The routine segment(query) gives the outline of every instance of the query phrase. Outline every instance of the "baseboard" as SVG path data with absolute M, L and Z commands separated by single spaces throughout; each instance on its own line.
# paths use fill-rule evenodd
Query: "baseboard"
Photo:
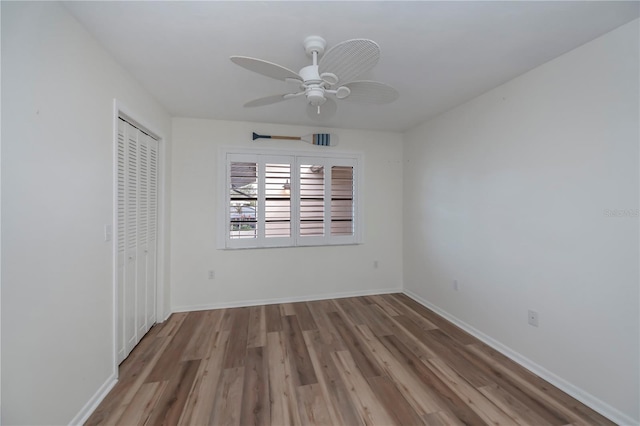
M 172 308 L 172 312 L 184 312 L 205 310 L 240 307 L 244 307 L 260 305 L 266 305 L 284 303 L 303 302 L 321 300 L 373 295 L 395 293 L 401 293 L 403 288 L 389 288 L 387 289 L 382 289 L 358 291 L 334 293 L 330 294 L 312 295 L 292 297 L 265 299 L 244 300 L 240 301 L 197 305 L 178 306 Z
M 116 373 L 114 373 L 105 381 L 80 411 L 68 425 L 83 425 L 87 421 L 89 417 L 95 410 L 100 403 L 113 388 L 118 381 Z
M 411 291 L 404 288 L 402 292 L 411 298 L 464 330 L 499 352 L 556 387 L 619 425 L 640 425 L 637 421 L 582 389 L 576 386 L 539 365 L 512 349 L 429 302 Z

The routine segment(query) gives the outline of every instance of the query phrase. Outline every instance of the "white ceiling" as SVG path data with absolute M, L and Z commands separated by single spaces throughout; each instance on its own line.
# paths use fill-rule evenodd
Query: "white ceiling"
M 173 116 L 308 125 L 319 125 L 307 117 L 303 99 L 299 98 L 259 108 L 242 108 L 246 101 L 265 96 L 292 91 L 295 87 L 245 70 L 228 60 L 231 55 L 251 56 L 274 62 L 296 71 L 309 64 L 301 43 L 307 35 L 320 35 L 328 41 L 328 47 L 347 39 L 370 38 L 380 45 L 382 54 L 378 65 L 363 78 L 385 82 L 398 89 L 401 98 L 388 105 L 369 105 L 340 101 L 337 115 L 325 125 L 333 127 L 396 131 L 403 131 L 474 97 L 638 17 L 640 2 L 582 1 L 459 2 L 395 1 L 364 2 L 318 1 L 282 2 L 209 1 L 195 2 L 81 2 L 63 2 L 67 8 L 132 75 L 142 83 Z

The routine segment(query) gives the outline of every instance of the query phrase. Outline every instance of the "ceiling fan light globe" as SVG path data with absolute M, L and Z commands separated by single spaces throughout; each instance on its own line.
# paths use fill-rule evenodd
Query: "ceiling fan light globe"
M 311 105 L 316 106 L 322 105 L 326 100 L 323 89 L 319 87 L 313 88 L 308 89 L 306 94 L 307 100 Z
M 320 74 L 320 78 L 327 84 L 330 86 L 337 84 L 339 80 L 337 76 L 333 73 L 327 72 Z
M 348 87 L 342 86 L 336 90 L 336 97 L 339 99 L 344 99 L 350 95 L 351 91 Z

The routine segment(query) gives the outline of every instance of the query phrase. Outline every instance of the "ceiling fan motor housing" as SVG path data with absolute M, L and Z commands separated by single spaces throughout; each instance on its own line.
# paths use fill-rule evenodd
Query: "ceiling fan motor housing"
M 324 93 L 324 88 L 320 87 L 309 87 L 306 91 L 306 96 L 309 103 L 314 106 L 319 106 L 323 104 L 326 100 Z
M 311 105 L 316 106 L 322 105 L 326 101 L 325 94 L 325 90 L 322 86 L 323 81 L 319 74 L 317 65 L 310 65 L 301 69 L 299 73 L 304 81 L 303 85 L 305 88 L 305 93 L 307 100 Z

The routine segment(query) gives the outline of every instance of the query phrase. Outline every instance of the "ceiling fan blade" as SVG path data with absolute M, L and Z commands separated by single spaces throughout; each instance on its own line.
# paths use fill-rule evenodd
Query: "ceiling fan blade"
M 371 40 L 365 39 L 355 39 L 342 42 L 334 46 L 325 53 L 318 64 L 320 73 L 334 73 L 339 79 L 339 83 L 342 84 L 351 81 L 360 75 L 368 71 L 376 65 L 380 56 L 380 49 L 377 43 Z
M 343 85 L 350 89 L 350 94 L 342 100 L 379 104 L 394 102 L 399 96 L 398 91 L 393 87 L 381 82 L 373 81 L 355 81 Z
M 325 122 L 332 118 L 335 114 L 337 110 L 337 103 L 330 98 L 327 98 L 325 102 L 320 106 L 320 112 L 318 115 L 318 107 L 307 103 L 307 113 L 309 117 L 316 121 Z
M 280 94 L 278 95 L 274 95 L 256 99 L 248 102 L 243 105 L 245 107 L 255 107 L 268 105 L 280 102 L 289 99 L 286 94 Z
M 298 74 L 291 70 L 280 65 L 267 61 L 255 58 L 240 56 L 230 56 L 231 61 L 240 66 L 251 71 L 279 80 L 284 81 L 288 79 L 293 79 L 301 81 L 303 80 Z

